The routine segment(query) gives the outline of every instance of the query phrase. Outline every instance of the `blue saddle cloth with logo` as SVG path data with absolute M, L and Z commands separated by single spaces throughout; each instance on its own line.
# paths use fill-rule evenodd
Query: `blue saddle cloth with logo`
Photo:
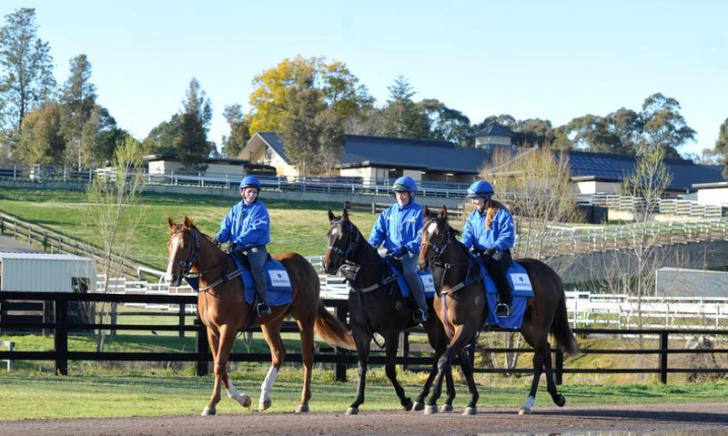
M 264 270 L 268 285 L 268 295 L 269 305 L 273 307 L 286 305 L 292 303 L 292 288 L 287 271 L 281 262 L 275 259 L 271 258 L 264 264 Z M 239 275 L 243 285 L 246 302 L 252 305 L 256 294 L 254 279 L 248 267 L 243 265 L 235 255 L 229 255 L 235 263 L 237 269 L 241 269 L 244 271 Z M 199 279 L 185 277 L 190 286 L 196 291 L 199 291 Z
M 410 298 L 411 293 L 403 274 L 402 273 L 401 265 L 395 264 L 390 258 L 386 257 L 385 261 L 391 272 L 396 278 L 396 280 L 403 298 Z M 422 282 L 426 298 L 433 298 L 435 294 L 435 289 L 433 277 L 431 271 L 422 272 L 418 270 L 418 274 Z
M 527 303 L 528 298 L 534 296 L 532 286 L 527 273 L 524 267 L 514 261 L 506 275 L 511 287 L 513 299 L 511 313 L 510 317 L 497 317 L 495 313 L 495 309 L 497 302 L 497 288 L 491 277 L 482 263 L 478 261 L 483 280 L 488 308 L 488 314 L 486 318 L 486 324 L 496 325 L 503 328 L 512 329 L 519 329 L 521 326 Z

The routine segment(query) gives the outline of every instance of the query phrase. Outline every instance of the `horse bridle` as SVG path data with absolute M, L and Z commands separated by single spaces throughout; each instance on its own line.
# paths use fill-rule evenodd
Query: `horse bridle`
M 331 251 L 339 255 L 342 259 L 341 263 L 343 264 L 344 262 L 349 260 L 349 256 L 357 249 L 361 237 L 359 232 L 355 230 L 354 225 L 350 222 L 343 221 L 340 217 L 335 223 L 338 224 L 347 224 L 348 235 L 347 246 L 346 250 L 341 249 L 334 244 L 329 245 L 328 248 Z
M 176 259 L 175 264 L 181 267 L 182 271 L 182 276 L 187 276 L 191 268 L 198 258 L 200 253 L 200 245 L 199 240 L 196 233 L 193 229 L 188 229 L 183 228 L 175 230 L 174 234 L 189 234 L 193 241 L 188 258 L 185 260 Z
M 422 242 L 422 245 L 427 246 L 433 253 L 431 260 L 432 265 L 440 266 L 448 270 L 452 265 L 449 263 L 442 262 L 440 259 L 444 255 L 445 251 L 453 240 L 452 235 L 452 231 L 448 225 L 448 230 L 445 237 L 444 241 L 439 244 L 432 243 L 432 236 L 426 241 Z M 425 225 L 424 228 L 428 228 Z

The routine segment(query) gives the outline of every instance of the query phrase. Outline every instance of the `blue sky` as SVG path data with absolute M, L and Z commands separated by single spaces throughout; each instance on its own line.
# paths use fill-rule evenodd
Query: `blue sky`
M 83 52 L 89 56 L 100 103 L 108 108 L 119 124 L 142 140 L 149 130 L 179 110 L 190 79 L 195 76 L 212 101 L 214 114 L 209 137 L 218 143 L 229 130 L 221 114 L 226 105 L 240 103 L 247 112 L 252 77 L 286 58 L 300 54 L 344 61 L 381 105 L 387 100 L 388 88 L 398 74 L 406 77 L 417 92 L 414 99 L 437 98 L 479 123 L 487 115 L 508 113 L 519 119 L 537 117 L 551 120 L 555 127 L 587 113 L 603 115 L 622 107 L 638 110 L 647 96 L 658 91 L 679 101 L 688 125 L 697 130 L 697 141 L 680 149 L 683 153 L 713 148 L 721 124 L 728 116 L 728 1 L 615 1 L 591 2 L 391 1 L 330 2 L 316 1 L 80 1 L 3 1 L 0 10 L 3 16 L 20 7 L 35 7 L 40 37 L 50 43 L 59 83 L 67 79 L 69 59 Z

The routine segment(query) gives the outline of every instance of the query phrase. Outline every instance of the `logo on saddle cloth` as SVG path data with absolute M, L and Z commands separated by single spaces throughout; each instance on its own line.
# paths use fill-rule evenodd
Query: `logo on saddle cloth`
M 271 258 L 263 265 L 268 286 L 268 290 L 267 294 L 270 306 L 280 306 L 288 304 L 292 301 L 292 288 L 289 275 L 282 263 L 275 259 Z M 241 263 L 237 257 L 233 256 L 237 268 L 242 268 L 244 272 L 240 275 L 245 291 L 245 297 L 248 304 L 253 304 L 256 289 L 254 280 L 249 268 Z
M 502 318 L 495 315 L 495 308 L 497 304 L 497 289 L 492 279 L 483 265 L 480 263 L 481 273 L 484 278 L 484 285 L 488 307 L 488 315 L 486 318 L 486 324 L 496 325 L 500 327 L 512 329 L 517 329 L 521 327 L 523 315 L 525 311 L 527 300 L 534 295 L 532 286 L 527 273 L 523 267 L 516 262 L 513 262 L 506 275 L 511 286 L 511 290 L 513 299 L 512 305 L 511 316 Z
M 385 259 L 386 262 L 392 274 L 396 276 L 400 292 L 403 298 L 410 298 L 411 293 L 401 270 L 401 265 L 393 263 L 389 259 Z M 424 292 L 426 298 L 433 298 L 435 294 L 435 289 L 434 280 L 431 271 L 421 272 L 423 271 L 418 271 L 419 277 L 423 285 Z

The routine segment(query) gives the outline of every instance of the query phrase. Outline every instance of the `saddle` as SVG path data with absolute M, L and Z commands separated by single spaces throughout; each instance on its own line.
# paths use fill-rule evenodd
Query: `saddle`
M 534 296 L 533 289 L 529 278 L 527 272 L 524 267 L 515 261 L 509 268 L 506 274 L 511 290 L 513 299 L 512 306 L 511 315 L 507 317 L 500 317 L 496 316 L 495 311 L 497 296 L 497 289 L 495 284 L 484 265 L 479 256 L 472 254 L 471 256 L 476 260 L 483 278 L 484 291 L 488 307 L 488 314 L 485 321 L 486 324 L 509 329 L 517 329 L 521 327 L 528 299 Z

